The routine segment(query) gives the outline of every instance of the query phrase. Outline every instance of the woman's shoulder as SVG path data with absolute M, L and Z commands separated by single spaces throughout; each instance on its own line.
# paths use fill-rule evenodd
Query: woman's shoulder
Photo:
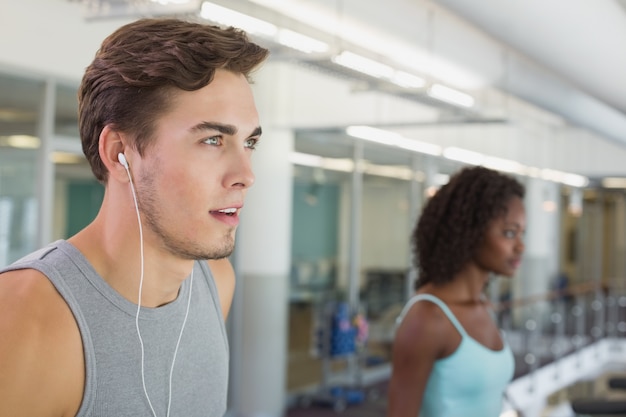
M 440 337 L 446 330 L 445 322 L 446 324 L 449 320 L 442 306 L 445 308 L 445 302 L 431 292 L 420 292 L 410 299 L 403 317 L 400 327 L 408 328 L 410 332 L 420 338 L 429 337 Z

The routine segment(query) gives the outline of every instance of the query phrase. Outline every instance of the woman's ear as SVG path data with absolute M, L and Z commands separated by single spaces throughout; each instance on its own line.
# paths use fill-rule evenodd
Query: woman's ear
M 110 177 L 124 182 L 128 181 L 128 175 L 126 170 L 130 163 L 128 160 L 128 156 L 124 154 L 124 150 L 126 149 L 125 138 L 121 133 L 113 129 L 110 125 L 106 125 L 101 132 L 99 139 L 99 154 L 102 161 L 109 173 Z M 119 158 L 121 153 L 125 157 Z M 126 163 L 122 165 L 122 158 Z

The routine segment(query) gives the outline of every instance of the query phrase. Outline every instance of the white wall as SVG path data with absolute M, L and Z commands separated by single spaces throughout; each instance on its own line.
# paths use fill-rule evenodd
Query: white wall
M 81 78 L 85 68 L 92 60 L 103 39 L 117 28 L 130 20 L 120 19 L 88 22 L 83 19 L 83 10 L 80 3 L 66 0 L 20 0 L 18 1 L 4 1 L 0 7 L 0 66 L 22 69 L 39 74 L 54 75 L 62 79 L 77 80 Z
M 274 77 L 280 80 L 281 95 L 274 98 L 278 100 L 289 100 L 289 105 L 285 112 L 279 116 L 276 122 L 285 127 L 328 127 L 345 126 L 351 124 L 374 124 L 412 122 L 431 122 L 437 119 L 439 111 L 416 102 L 375 92 L 355 90 L 355 83 L 348 80 L 332 77 L 310 67 L 284 62 L 271 62 L 263 67 L 256 78 L 263 77 L 263 80 Z M 289 91 L 289 96 L 285 97 L 283 91 Z

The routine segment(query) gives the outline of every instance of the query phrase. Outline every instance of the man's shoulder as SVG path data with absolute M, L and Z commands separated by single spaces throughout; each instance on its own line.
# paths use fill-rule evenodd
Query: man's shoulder
M 214 279 L 234 279 L 234 271 L 231 263 L 228 258 L 223 258 L 219 259 L 213 259 L 206 261 L 210 269 Z
M 26 268 L 8 271 L 0 274 L 0 332 L 3 336 L 0 341 L 0 348 L 9 346 L 17 354 L 21 345 L 27 352 L 34 349 L 46 349 L 60 337 L 65 337 L 67 333 L 76 331 L 76 325 L 70 308 L 49 279 L 38 270 Z
M 218 294 L 223 317 L 225 321 L 229 312 L 234 294 L 235 286 L 235 277 L 234 270 L 228 258 L 222 258 L 224 259 L 210 260 L 207 262 L 212 274 Z
M 47 326 L 53 324 L 57 314 L 63 311 L 67 306 L 62 298 L 48 278 L 38 270 L 27 268 L 8 271 L 0 274 L 0 325 L 4 330 L 13 327 L 15 332 L 20 333 L 27 331 L 41 330 Z
M 68 405 L 68 398 L 74 403 L 80 400 L 75 392 L 82 390 L 82 361 L 77 360 L 82 353 L 82 344 L 79 331 L 68 306 L 45 275 L 35 269 L 17 269 L 0 274 L 0 356 L 0 368 L 5 377 L 0 377 L 0 400 L 19 415 L 35 415 L 45 411 L 44 415 L 55 415 L 51 410 L 78 410 L 74 405 Z M 37 387 L 48 386 L 50 395 L 44 394 L 38 399 L 45 408 L 29 403 Z M 64 368 L 68 373 L 58 372 Z M 73 394 L 67 397 L 69 391 Z

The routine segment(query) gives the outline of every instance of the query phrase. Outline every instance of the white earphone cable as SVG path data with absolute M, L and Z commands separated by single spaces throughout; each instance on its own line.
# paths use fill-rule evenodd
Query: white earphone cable
M 172 379 L 175 361 L 184 329 L 186 324 L 189 312 L 190 306 L 193 283 L 193 267 L 190 278 L 189 293 L 187 304 L 187 307 L 180 334 L 179 335 L 175 349 L 172 361 L 169 378 L 169 389 L 168 400 L 167 417 L 169 417 L 170 413 L 170 409 L 172 396 Z
M 145 380 L 145 356 L 144 345 L 139 326 L 139 319 L 141 304 L 144 275 L 144 255 L 143 232 L 140 214 L 135 190 L 129 168 L 125 166 L 126 171 L 129 179 L 139 228 L 140 246 L 140 259 L 141 263 L 140 270 L 140 281 L 139 285 L 137 309 L 135 319 L 136 329 L 141 349 L 141 374 L 143 389 L 144 393 L 153 416 L 157 416 L 147 391 Z M 172 381 L 175 362 L 183 332 L 186 324 L 190 308 L 191 297 L 193 284 L 193 267 L 192 269 L 190 279 L 189 293 L 188 297 L 186 310 L 181 330 L 178 337 L 173 356 L 169 377 L 169 386 L 167 410 L 166 416 L 169 417 L 170 413 L 172 396 Z

